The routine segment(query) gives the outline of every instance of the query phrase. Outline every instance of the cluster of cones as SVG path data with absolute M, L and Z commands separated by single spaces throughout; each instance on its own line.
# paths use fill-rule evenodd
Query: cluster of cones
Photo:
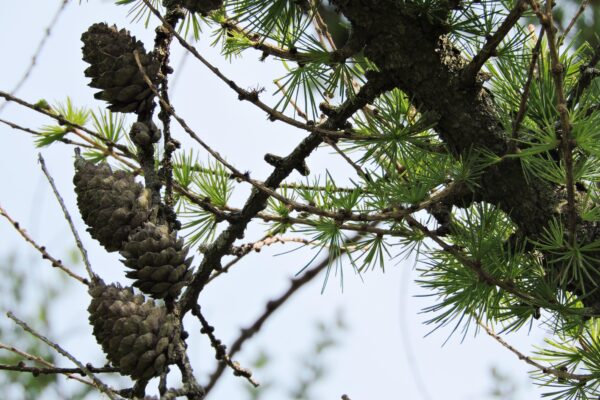
M 91 235 L 109 251 L 119 251 L 123 258 L 122 262 L 128 269 L 126 276 L 134 280 L 132 285 L 153 299 L 147 301 L 143 294 L 134 294 L 133 287 L 122 287 L 118 284 L 106 284 L 100 279 L 94 279 L 89 290 L 92 300 L 88 309 L 94 335 L 106 354 L 109 361 L 120 368 L 121 372 L 135 379 L 147 379 L 163 374 L 173 357 L 174 347 L 181 330 L 178 318 L 168 312 L 165 306 L 155 304 L 154 299 L 176 299 L 191 277 L 191 257 L 187 257 L 188 249 L 174 231 L 170 233 L 167 225 L 151 222 L 151 201 L 149 191 L 135 181 L 132 174 L 124 171 L 114 171 L 106 164 L 95 165 L 78 156 L 75 162 L 76 171 L 74 180 L 79 209 Z
M 106 284 L 99 278 L 94 278 L 89 290 L 92 299 L 88 311 L 94 335 L 110 362 L 120 368 L 120 372 L 136 379 L 148 379 L 161 375 L 173 361 L 175 348 L 181 332 L 180 319 L 153 300 L 160 299 L 175 301 L 191 277 L 191 257 L 187 257 L 188 249 L 175 231 L 171 231 L 166 223 L 158 221 L 153 212 L 151 191 L 135 180 L 133 174 L 125 171 L 113 171 L 108 164 L 95 165 L 76 154 L 74 181 L 78 207 L 90 234 L 109 252 L 119 251 L 128 270 L 126 275 L 143 294 L 136 294 L 132 287 L 123 287 L 118 284 Z M 133 112 L 145 116 L 152 108 L 153 94 L 144 77 L 156 84 L 160 79 L 160 62 L 154 53 L 145 51 L 143 44 L 125 30 L 102 23 L 93 24 L 82 36 L 83 45 L 83 60 L 90 64 L 84 74 L 91 79 L 90 86 L 101 90 L 94 96 L 109 103 L 108 109 L 118 112 Z M 150 146 L 160 138 L 160 132 L 150 123 L 137 122 L 132 130 L 132 139 L 136 144 Z M 170 0 L 192 12 L 207 13 L 222 6 L 222 0 Z

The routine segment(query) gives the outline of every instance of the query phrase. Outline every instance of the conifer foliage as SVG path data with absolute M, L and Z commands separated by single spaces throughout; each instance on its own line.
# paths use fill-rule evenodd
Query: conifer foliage
M 573 29 L 586 14 L 587 0 L 576 9 L 557 7 L 553 0 L 330 0 L 116 0 L 116 4 L 129 5 L 137 19 L 157 27 L 152 52 L 127 31 L 99 21 L 82 34 L 83 60 L 91 65 L 84 72 L 110 111 L 94 113 L 68 105 L 51 108 L 19 102 L 58 121 L 39 132 L 38 146 L 71 142 L 71 136 L 85 137 L 87 149 L 76 156 L 74 180 L 79 209 L 91 235 L 109 251 L 119 251 L 133 287 L 108 284 L 91 272 L 89 318 L 95 337 L 112 365 L 135 381 L 131 390 L 102 389 L 114 397 L 144 397 L 148 379 L 160 376 L 159 392 L 165 398 L 206 399 L 226 368 L 254 384 L 252 373 L 231 360 L 237 351 L 298 288 L 326 271 L 325 284 L 335 271 L 351 268 L 359 274 L 385 267 L 391 258 L 408 254 L 418 258 L 419 283 L 431 296 L 428 323 L 449 333 L 487 332 L 533 368 L 532 377 L 552 399 L 597 399 L 600 392 L 600 38 L 576 35 Z M 175 41 L 230 90 L 269 119 L 298 128 L 305 136 L 288 155 L 274 155 L 263 149 L 271 174 L 258 178 L 243 170 L 243 160 L 228 161 L 177 114 L 168 90 L 171 77 L 180 67 L 169 59 Z M 200 294 L 214 279 L 223 279 L 227 257 L 239 260 L 255 248 L 287 240 L 306 243 L 329 255 L 325 263 L 301 271 L 283 298 L 269 302 L 266 313 L 227 350 L 201 313 Z M 274 77 L 275 100 L 264 97 L 262 88 L 244 89 L 195 49 L 195 40 L 210 38 L 228 60 L 243 52 L 284 64 L 286 74 Z M 191 369 L 182 320 L 189 313 L 197 317 L 214 348 L 218 364 L 207 382 L 201 382 Z M 534 350 L 513 348 L 496 333 L 528 329 L 537 324 L 547 329 L 546 346 Z M 347 163 L 354 176 L 345 184 L 332 171 L 310 168 L 310 154 L 323 145 Z M 263 240 L 244 239 L 248 226 L 267 223 Z M 231 204 L 232 194 L 246 183 L 253 187 L 244 204 Z M 183 388 L 167 389 L 170 366 L 181 370 Z M 196 142 L 196 148 L 183 149 L 173 135 L 176 129 Z M 121 113 L 134 113 L 138 120 L 128 125 Z M 7 101 L 19 100 L 0 92 Z

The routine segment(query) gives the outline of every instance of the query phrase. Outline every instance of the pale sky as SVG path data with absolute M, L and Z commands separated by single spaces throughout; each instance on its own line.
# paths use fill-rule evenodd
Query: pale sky
M 431 327 L 423 324 L 430 316 L 419 312 L 436 299 L 413 297 L 425 293 L 411 281 L 418 275 L 412 269 L 414 261 L 389 260 L 384 273 L 378 269 L 364 273 L 361 280 L 345 261 L 344 290 L 340 289 L 338 277 L 332 277 L 322 295 L 323 275 L 305 287 L 263 327 L 262 331 L 234 358 L 247 367 L 262 348 L 272 356 L 272 366 L 253 375 L 260 382 L 274 381 L 281 390 L 270 390 L 264 400 L 288 399 L 286 388 L 293 388 L 303 373 L 300 359 L 310 351 L 315 337 L 316 321 L 333 321 L 337 311 L 342 311 L 350 331 L 339 333 L 340 345 L 327 353 L 324 361 L 329 374 L 314 390 L 314 399 L 339 399 L 344 392 L 353 400 L 393 399 L 452 400 L 486 399 L 492 384 L 490 371 L 493 366 L 508 374 L 522 387 L 522 398 L 535 398 L 540 391 L 531 388 L 526 372 L 530 368 L 484 334 L 453 337 L 442 347 L 452 328 L 444 328 L 425 338 Z M 238 102 L 237 95 L 190 56 L 171 97 L 176 110 L 204 140 L 242 170 L 250 170 L 254 178 L 265 179 L 272 168 L 261 159 L 268 152 L 285 156 L 307 133 L 282 124 L 267 121 L 265 114 L 248 102 Z M 17 95 L 32 103 L 42 98 L 52 102 L 71 98 L 77 105 L 97 108 L 105 105 L 95 100 L 82 71 L 88 66 L 81 59 L 81 35 L 93 22 L 105 22 L 129 29 L 150 48 L 157 20 L 152 19 L 147 30 L 141 23 L 130 24 L 126 7 L 117 7 L 110 1 L 70 2 L 58 21 L 30 77 Z M 313 251 L 305 250 L 274 256 L 295 247 L 278 245 L 249 256 L 229 273 L 208 286 L 200 297 L 203 312 L 225 344 L 230 344 L 237 336 L 240 328 L 247 326 L 263 311 L 265 302 L 287 290 L 288 280 L 312 258 Z M 0 124 L 0 204 L 59 259 L 75 246 L 67 226 L 36 161 L 38 151 L 30 136 Z M 3 1 L 0 16 L 0 54 L 4 55 L 0 70 L 0 90 L 11 91 L 27 66 L 48 24 L 62 0 Z M 60 304 L 53 308 L 54 330 L 46 333 L 83 361 L 101 365 L 105 362 L 99 346 L 94 341 L 87 319 L 88 298 L 81 284 L 68 279 Z M 41 151 L 78 226 L 94 268 L 106 281 L 128 283 L 117 255 L 106 253 L 87 233 L 77 211 L 72 183 L 72 147 L 58 143 Z M 208 45 L 212 39 L 205 34 L 197 45 L 206 57 L 243 88 L 266 87 L 265 101 L 273 105 L 277 102 L 267 95 L 275 91 L 272 81 L 284 73 L 276 61 L 259 62 L 260 53 L 248 50 L 243 57 L 229 63 Z M 195 321 L 186 319 L 192 358 L 200 383 L 205 383 L 216 362 Z M 326 148 L 321 148 L 307 160 L 313 173 L 323 173 L 327 167 L 337 177 L 351 176 L 349 168 Z M 0 223 L 0 253 L 4 257 L 12 252 L 37 257 L 36 251 L 24 243 L 4 219 Z M 7 105 L 0 117 L 34 129 L 53 122 L 15 104 Z M 246 382 L 227 371 L 210 399 L 247 399 L 242 390 Z M 506 336 L 508 341 L 529 355 L 532 343 L 541 344 L 541 334 L 535 330 L 528 336 L 526 331 Z M 58 273 L 45 262 L 18 266 L 33 274 L 53 281 Z M 183 131 L 174 125 L 174 136 L 185 145 L 194 147 L 205 161 L 205 152 L 188 140 Z M 246 236 L 248 241 L 259 237 L 264 226 L 255 223 Z M 233 198 L 234 205 L 240 205 L 248 191 L 245 185 Z M 181 60 L 182 50 L 175 44 L 172 60 L 174 69 Z M 421 377 L 429 397 L 418 387 L 417 376 Z M 31 305 L 14 303 L 14 312 Z M 81 264 L 76 272 L 85 274 Z M 60 365 L 71 366 L 66 359 Z M 197 254 L 194 266 L 202 256 Z

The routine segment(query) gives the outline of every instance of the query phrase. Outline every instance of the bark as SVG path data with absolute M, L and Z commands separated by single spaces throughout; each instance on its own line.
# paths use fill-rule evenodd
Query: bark
M 463 71 L 467 63 L 461 52 L 449 39 L 446 21 L 450 11 L 449 5 L 435 10 L 420 10 L 396 0 L 333 0 L 332 2 L 351 23 L 353 34 L 363 35 L 364 53 L 389 80 L 392 86 L 401 90 L 412 98 L 419 111 L 433 113 L 440 118 L 435 129 L 455 157 L 476 150 L 490 151 L 499 156 L 505 155 L 509 151 L 510 127 L 503 127 L 497 109 L 490 93 L 483 88 L 483 80 L 481 75 L 474 81 L 464 79 Z M 537 239 L 553 217 L 566 221 L 567 216 L 563 206 L 566 200 L 566 191 L 564 187 L 539 180 L 526 181 L 520 160 L 512 158 L 487 168 L 479 181 L 479 187 L 473 192 L 462 193 L 449 200 L 454 205 L 465 206 L 474 201 L 484 201 L 498 206 L 507 213 L 519 228 L 518 236 Z M 567 289 L 577 293 L 586 305 L 600 310 L 600 295 L 596 281 L 600 283 L 600 277 L 584 281 L 582 285 L 567 284 Z M 580 243 L 589 243 L 600 238 L 600 226 L 596 223 L 582 221 L 578 217 L 576 237 Z M 562 268 L 562 262 L 556 262 L 556 255 L 545 254 L 547 268 Z
M 481 80 L 471 83 L 464 81 L 462 72 L 467 63 L 459 51 L 448 39 L 445 23 L 449 10 L 443 8 L 437 11 L 438 19 L 428 19 L 416 10 L 395 0 L 337 0 L 332 1 L 351 22 L 353 31 L 363 35 L 364 53 L 396 87 L 408 94 L 422 112 L 432 112 L 440 118 L 435 129 L 454 155 L 458 155 L 479 149 L 484 149 L 498 155 L 505 155 L 509 148 L 509 136 L 498 118 L 498 113 L 490 94 L 483 87 Z M 542 181 L 526 182 L 519 160 L 512 159 L 488 168 L 482 176 L 478 190 L 457 201 L 463 205 L 471 201 L 484 201 L 497 205 L 511 216 L 524 235 L 535 236 L 540 233 L 552 216 L 556 215 L 560 198 L 557 189 Z

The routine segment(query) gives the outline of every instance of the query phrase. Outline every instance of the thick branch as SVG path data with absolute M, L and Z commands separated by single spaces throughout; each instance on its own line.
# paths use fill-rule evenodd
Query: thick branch
M 505 155 L 510 150 L 508 130 L 497 117 L 498 112 L 489 93 L 479 85 L 464 85 L 463 73 L 467 63 L 457 48 L 452 45 L 446 35 L 446 29 L 441 22 L 427 22 L 424 18 L 411 16 L 407 10 L 394 0 L 368 0 L 357 2 L 345 0 L 335 0 L 334 2 L 355 27 L 366 33 L 365 55 L 386 75 L 392 85 L 407 93 L 421 111 L 427 111 L 439 115 L 439 121 L 435 128 L 454 155 L 466 155 L 480 148 L 498 155 Z M 486 170 L 481 179 L 477 192 L 472 194 L 473 200 L 484 201 L 497 205 L 511 216 L 524 234 L 533 235 L 540 233 L 555 212 L 558 201 L 553 186 L 540 181 L 526 181 L 520 161 L 513 159 L 507 159 Z
M 199 267 L 199 271 L 182 297 L 181 303 L 182 315 L 194 305 L 201 291 L 214 269 L 219 267 L 222 258 L 231 247 L 235 240 L 243 238 L 246 227 L 253 218 L 266 207 L 269 194 L 254 188 L 246 203 L 240 212 L 235 223 L 231 223 L 225 231 L 221 233 L 215 242 L 209 246 Z M 386 82 L 379 77 L 367 82 L 356 96 L 348 100 L 336 110 L 327 121 L 319 125 L 327 129 L 336 129 L 343 125 L 351 115 L 389 88 Z M 322 143 L 323 137 L 317 133 L 313 133 L 306 137 L 286 158 L 285 156 L 264 183 L 265 186 L 274 190 L 299 165 Z

